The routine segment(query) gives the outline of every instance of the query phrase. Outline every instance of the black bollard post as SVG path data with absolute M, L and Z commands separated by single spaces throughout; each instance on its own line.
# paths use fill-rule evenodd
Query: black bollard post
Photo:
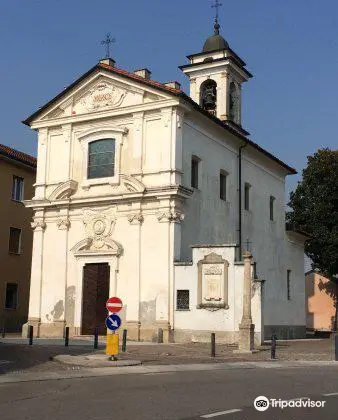
M 276 342 L 277 338 L 275 334 L 273 334 L 271 338 L 271 359 L 276 359 Z
M 216 340 L 215 333 L 211 333 L 211 357 L 215 357 L 216 355 Z
M 1 337 L 4 338 L 5 338 L 5 319 L 3 319 L 1 334 Z
M 69 345 L 69 327 L 65 327 L 65 347 L 68 347 Z
M 123 331 L 122 351 L 122 352 L 126 352 L 127 340 L 127 331 L 125 328 Z
M 99 329 L 96 327 L 94 330 L 94 349 L 98 349 L 98 343 Z
M 163 329 L 161 328 L 158 329 L 157 342 L 159 343 L 163 343 Z
M 33 326 L 31 325 L 28 326 L 28 331 L 29 345 L 32 345 L 33 343 Z
M 335 340 L 335 361 L 338 361 L 338 334 L 335 334 L 335 338 L 334 336 Z

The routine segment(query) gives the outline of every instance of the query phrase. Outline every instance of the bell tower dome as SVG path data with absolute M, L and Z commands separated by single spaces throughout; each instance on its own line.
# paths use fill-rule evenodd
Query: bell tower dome
M 178 67 L 190 78 L 190 97 L 204 109 L 220 119 L 224 121 L 228 120 L 240 126 L 242 125 L 241 116 L 241 96 L 242 84 L 251 78 L 252 74 L 245 68 L 246 64 L 230 47 L 228 43 L 220 34 L 220 27 L 217 14 L 214 26 L 214 34 L 205 41 L 202 52 L 187 56 L 191 63 Z

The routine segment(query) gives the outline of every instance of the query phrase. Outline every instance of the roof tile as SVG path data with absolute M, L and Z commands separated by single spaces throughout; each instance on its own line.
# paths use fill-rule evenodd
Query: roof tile
M 0 145 L 0 156 L 4 156 L 11 159 L 15 160 L 30 166 L 36 168 L 37 163 L 37 159 L 36 158 L 32 156 L 17 150 L 5 145 L 1 144 Z

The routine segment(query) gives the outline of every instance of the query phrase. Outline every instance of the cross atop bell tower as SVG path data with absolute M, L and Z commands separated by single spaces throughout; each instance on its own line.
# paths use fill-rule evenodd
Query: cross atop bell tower
M 219 9 L 222 5 L 218 0 L 214 0 L 215 4 L 211 7 L 216 9 L 214 29 L 214 34 L 207 38 L 204 44 L 202 52 L 187 56 L 191 63 L 178 67 L 190 78 L 190 97 L 205 110 L 224 121 L 230 121 L 238 126 L 242 126 L 241 115 L 241 96 L 242 84 L 248 81 L 252 76 L 250 72 L 245 68 L 246 64 L 230 47 L 228 43 L 220 33 L 219 14 Z
M 222 5 L 222 3 L 219 3 L 219 0 L 215 0 L 215 4 L 211 6 L 211 7 L 216 9 L 215 24 L 215 34 L 218 35 L 219 35 L 219 31 L 220 27 L 219 22 L 219 9 Z

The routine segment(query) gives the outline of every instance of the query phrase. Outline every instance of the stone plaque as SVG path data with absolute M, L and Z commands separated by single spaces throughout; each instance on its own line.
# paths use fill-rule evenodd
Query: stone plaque
M 228 308 L 228 262 L 219 255 L 211 253 L 198 262 L 198 301 L 197 308 L 215 309 Z

